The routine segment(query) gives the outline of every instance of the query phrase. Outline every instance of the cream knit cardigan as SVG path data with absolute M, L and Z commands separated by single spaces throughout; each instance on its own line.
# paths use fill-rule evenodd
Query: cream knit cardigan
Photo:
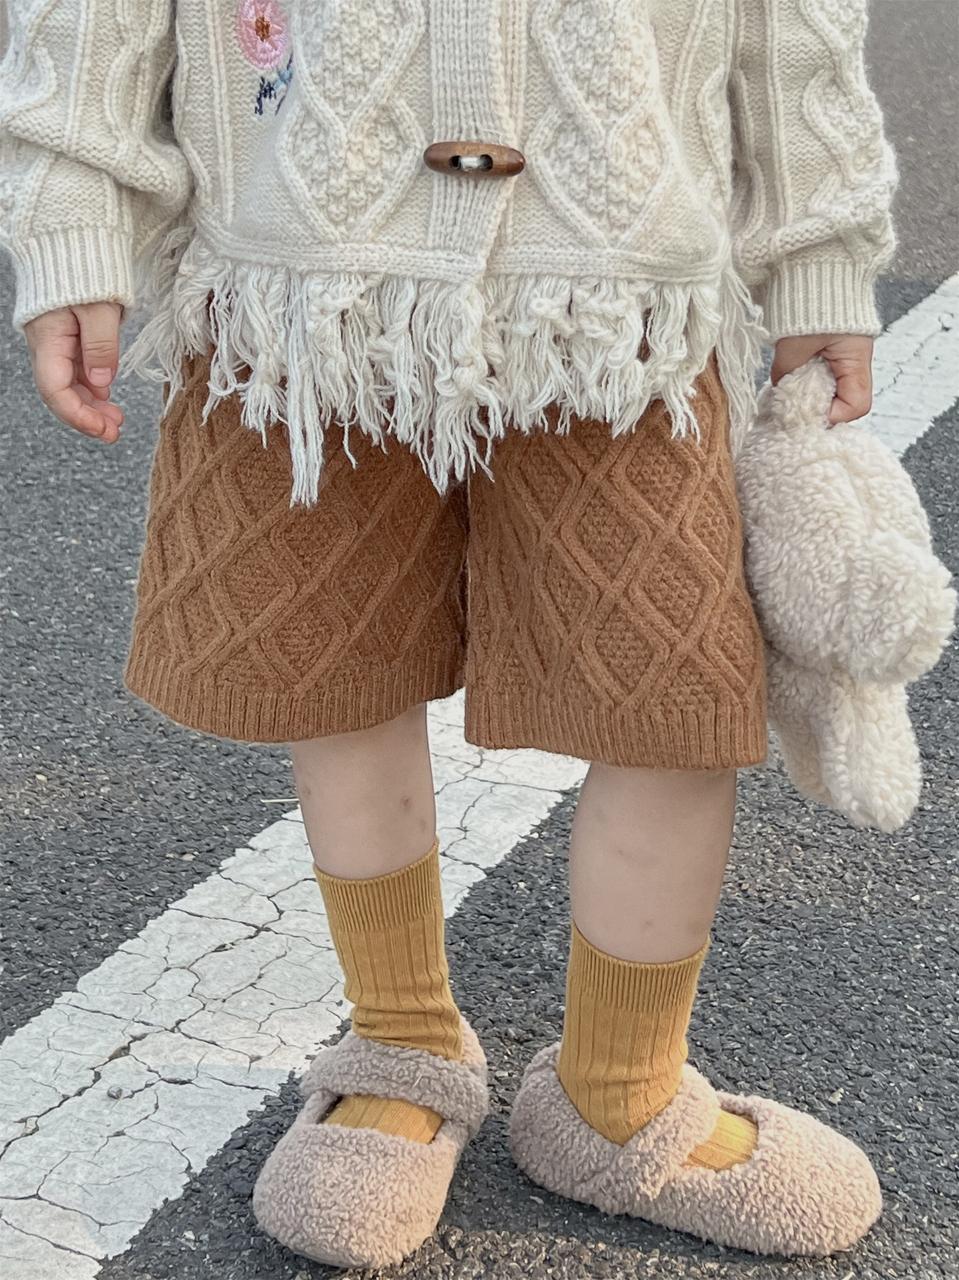
M 315 496 L 330 414 L 378 439 L 389 431 L 416 450 L 438 489 L 488 463 L 490 444 L 510 426 L 530 431 L 556 401 L 563 430 L 572 414 L 606 418 L 615 433 L 632 429 L 652 397 L 666 400 L 679 434 L 696 428 L 689 404 L 693 382 L 716 347 L 738 438 L 749 422 L 762 326 L 769 337 L 824 331 L 877 333 L 873 280 L 894 245 L 889 214 L 896 168 L 862 64 L 866 0 L 15 0 L 0 82 L 0 230 L 17 268 L 16 328 L 49 308 L 102 299 L 144 303 L 150 317 L 121 364 L 179 389 L 183 356 L 215 346 L 209 401 L 239 392 L 247 425 L 264 432 L 275 419 L 288 423 L 294 458 L 294 501 Z M 501 142 L 521 149 L 528 165 L 517 177 L 481 177 L 432 172 L 422 161 L 428 143 L 449 138 Z

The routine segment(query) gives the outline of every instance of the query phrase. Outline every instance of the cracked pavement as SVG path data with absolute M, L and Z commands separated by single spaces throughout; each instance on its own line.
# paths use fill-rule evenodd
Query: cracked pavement
M 0 1044 L 0 1255 L 64 1280 L 82 1280 L 96 1273 L 95 1261 L 120 1253 L 160 1204 L 176 1197 L 239 1127 L 337 1032 L 347 1011 L 341 996 L 341 978 L 299 813 L 293 809 L 249 841 L 53 1004 Z M 461 693 L 430 710 L 445 909 L 452 915 L 471 886 L 514 847 L 517 833 L 530 830 L 584 774 L 583 762 L 526 751 L 485 752 L 463 742 Z
M 154 389 L 125 388 L 128 427 L 123 447 L 109 451 L 72 438 L 37 409 L 24 348 L 13 340 L 0 347 L 0 670 L 3 935 L 0 953 L 0 1277 L 15 1280 L 325 1280 L 329 1274 L 258 1235 L 248 1209 L 253 1176 L 299 1104 L 287 1074 L 338 1031 L 343 1011 L 307 862 L 290 878 L 303 842 L 284 753 L 200 737 L 165 723 L 122 691 L 121 682 L 156 409 Z M 460 741 L 456 704 L 432 708 L 454 988 L 490 1052 L 495 1110 L 463 1161 L 439 1235 L 390 1280 L 678 1278 L 690 1280 L 954 1280 L 959 1252 L 955 885 L 959 786 L 956 652 L 912 696 L 927 780 L 920 813 L 894 838 L 857 833 L 799 801 L 775 770 L 747 776 L 734 858 L 691 1038 L 693 1057 L 720 1086 L 766 1091 L 832 1121 L 863 1143 L 878 1166 L 887 1205 L 879 1228 L 859 1251 L 826 1263 L 784 1263 L 733 1254 L 556 1200 L 521 1179 L 505 1151 L 505 1116 L 525 1061 L 560 1030 L 565 956 L 565 843 L 581 762 L 564 762 L 556 775 L 514 752 L 484 756 Z M 875 82 L 900 159 L 899 257 L 879 288 L 886 322 L 921 305 L 958 265 L 954 139 L 959 135 L 959 37 L 954 0 L 874 1 L 871 43 Z M 949 327 L 930 300 L 901 340 L 885 341 L 877 373 L 887 437 L 908 444 L 923 423 L 915 405 L 942 402 L 939 421 L 907 454 L 946 562 L 959 567 L 959 415 L 950 405 Z M 0 299 L 9 318 L 10 275 L 1 263 Z M 250 835 L 271 829 L 265 848 Z

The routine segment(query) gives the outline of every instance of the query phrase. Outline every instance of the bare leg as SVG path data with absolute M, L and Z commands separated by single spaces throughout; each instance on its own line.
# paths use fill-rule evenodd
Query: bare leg
M 390 721 L 368 729 L 291 744 L 294 774 L 315 865 L 332 876 L 354 879 L 373 877 L 396 871 L 422 857 L 434 839 L 436 818 L 425 704 L 420 704 Z
M 572 829 L 570 857 L 570 883 L 573 917 L 581 931 L 595 946 L 621 959 L 651 963 L 682 959 L 699 949 L 706 939 L 717 907 L 733 826 L 736 790 L 736 771 L 674 771 L 619 768 L 593 762 L 583 786 Z

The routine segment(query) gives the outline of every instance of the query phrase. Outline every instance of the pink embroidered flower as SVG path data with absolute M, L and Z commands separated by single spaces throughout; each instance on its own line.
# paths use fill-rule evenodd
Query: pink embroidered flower
M 277 0 L 240 0 L 237 12 L 236 23 L 237 36 L 244 55 L 252 65 L 262 70 L 272 70 L 278 67 L 284 58 L 289 44 L 288 21 Z

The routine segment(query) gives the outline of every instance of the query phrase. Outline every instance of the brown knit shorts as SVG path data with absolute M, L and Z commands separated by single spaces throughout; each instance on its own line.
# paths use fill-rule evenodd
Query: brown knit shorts
M 224 737 L 266 742 L 299 740 L 356 730 L 391 719 L 418 702 L 447 696 L 465 684 L 465 735 L 472 744 L 497 748 L 531 747 L 619 765 L 671 768 L 733 767 L 759 762 L 766 754 L 764 658 L 760 634 L 744 581 L 741 526 L 729 449 L 727 403 L 714 360 L 697 387 L 701 441 L 673 439 L 662 402 L 653 405 L 635 432 L 615 439 L 602 421 L 574 420 L 568 434 L 511 431 L 493 448 L 493 481 L 479 471 L 441 497 L 408 447 L 391 441 L 386 452 L 355 431 L 349 435 L 356 469 L 342 449 L 340 428 L 329 431 L 320 498 L 314 507 L 290 507 L 291 463 L 284 428 L 271 429 L 268 445 L 241 423 L 236 399 L 222 401 L 201 424 L 210 364 L 198 357 L 161 423 L 151 480 L 150 507 L 126 681 L 130 690 L 179 723 Z

